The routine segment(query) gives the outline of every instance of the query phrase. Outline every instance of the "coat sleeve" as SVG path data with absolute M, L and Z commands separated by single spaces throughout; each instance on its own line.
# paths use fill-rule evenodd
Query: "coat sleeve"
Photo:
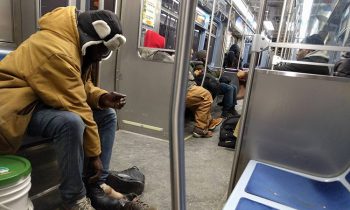
M 95 108 L 100 108 L 99 105 L 99 100 L 102 95 L 108 93 L 108 91 L 102 89 L 95 86 L 91 80 L 91 72 L 89 72 L 89 74 L 87 78 L 87 80 L 85 84 L 85 90 L 87 97 L 87 102 L 89 105 L 91 107 L 97 109 Z
M 287 63 L 285 63 L 281 65 L 276 65 L 274 68 L 274 70 L 286 71 L 299 72 L 304 72 L 309 68 L 311 67 L 309 65 L 301 64 Z
M 93 118 L 93 114 L 91 109 L 87 102 L 87 97 L 82 79 L 80 75 L 79 66 L 76 66 L 68 56 L 64 55 L 56 55 L 51 56 L 47 61 L 38 68 L 38 71 L 33 73 L 27 77 L 27 81 L 39 98 L 46 104 L 54 108 L 73 112 L 81 117 L 86 126 L 84 133 L 84 148 L 85 154 L 89 157 L 98 156 L 101 152 L 100 140 L 96 123 Z

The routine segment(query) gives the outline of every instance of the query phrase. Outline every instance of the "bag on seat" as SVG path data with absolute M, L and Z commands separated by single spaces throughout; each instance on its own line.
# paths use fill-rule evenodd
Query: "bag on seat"
M 112 188 L 121 193 L 125 194 L 134 193 L 138 195 L 142 194 L 144 190 L 145 181 L 145 177 L 143 173 L 135 166 L 132 167 L 122 171 L 110 171 L 110 173 L 108 177 L 107 178 L 106 184 L 110 185 Z
M 232 116 L 234 117 L 229 117 L 223 121 L 223 122 L 220 128 L 220 132 L 218 146 L 220 146 L 234 149 L 235 148 L 236 138 L 233 134 L 234 132 L 234 130 L 240 118 L 238 117 Z

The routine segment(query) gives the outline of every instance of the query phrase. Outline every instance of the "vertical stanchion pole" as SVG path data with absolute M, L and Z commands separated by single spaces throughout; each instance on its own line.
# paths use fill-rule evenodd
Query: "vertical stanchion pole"
M 242 138 L 244 133 L 245 122 L 246 118 L 248 105 L 251 92 L 252 84 L 253 79 L 258 56 L 258 52 L 252 52 L 250 61 L 249 72 L 248 80 L 246 90 L 245 97 L 243 105 L 243 111 L 241 117 L 240 126 L 240 130 L 238 138 L 236 144 L 236 152 L 235 152 L 231 175 L 228 192 L 228 196 L 229 196 L 233 189 L 235 183 L 236 175 L 239 159 L 239 154 L 240 154 Z M 259 34 L 261 33 L 262 29 L 265 10 L 266 8 L 267 0 L 261 0 L 260 3 L 260 9 L 257 22 L 257 26 L 256 33 Z
M 279 26 L 277 38 L 276 42 L 280 42 L 281 35 L 282 29 L 283 26 L 286 25 L 284 22 L 285 13 L 287 9 L 286 4 L 287 6 L 287 0 L 284 0 L 283 5 L 281 17 Z M 275 55 L 277 55 L 278 48 L 275 48 Z M 287 25 L 285 30 L 287 30 L 288 25 Z
M 239 57 L 237 65 L 237 70 L 239 69 L 240 61 L 243 54 L 244 53 L 245 41 L 246 25 L 246 23 L 245 23 L 243 28 L 243 32 L 241 46 Z
M 204 72 L 202 81 L 201 86 L 205 85 L 204 84 L 205 79 L 207 70 L 208 62 L 209 53 L 210 49 L 211 35 L 212 31 L 212 27 L 214 20 L 215 11 L 216 7 L 216 0 L 213 0 L 213 5 L 210 24 L 209 31 L 209 33 L 207 47 L 206 55 L 206 59 L 204 67 Z
M 284 21 L 285 13 L 287 9 L 286 4 L 287 6 L 287 0 L 284 0 L 282 11 L 280 22 L 279 27 L 277 38 L 277 42 L 280 42 L 280 38 L 283 25 L 285 25 Z
M 105 6 L 104 1 L 105 0 L 99 0 L 98 9 L 100 10 L 104 10 L 104 4 Z
M 194 16 L 197 3 L 197 0 L 193 1 L 181 1 L 180 4 L 179 18 L 177 26 L 176 41 L 175 68 L 173 76 L 172 92 L 170 102 L 171 106 L 170 113 L 169 143 L 170 157 L 171 191 L 172 201 L 172 210 L 186 210 L 185 183 L 185 166 L 184 143 L 184 123 L 185 101 L 188 73 L 189 75 L 190 53 L 193 36 L 194 26 Z
M 231 16 L 233 4 L 232 0 L 231 0 L 230 5 L 229 15 L 228 18 L 227 25 L 224 35 L 221 54 L 221 59 L 220 74 L 220 78 L 221 78 L 223 70 L 222 68 L 223 68 L 224 59 L 226 42 L 227 42 L 226 37 L 226 36 L 228 33 L 231 21 Z
M 292 10 L 294 1 L 290 1 L 288 14 L 287 21 L 288 25 L 285 31 L 283 39 L 283 42 L 286 42 L 287 38 L 287 34 L 289 29 L 289 27 L 291 27 L 290 21 L 291 17 Z M 282 48 L 281 51 L 281 58 L 285 58 L 284 57 L 285 48 Z

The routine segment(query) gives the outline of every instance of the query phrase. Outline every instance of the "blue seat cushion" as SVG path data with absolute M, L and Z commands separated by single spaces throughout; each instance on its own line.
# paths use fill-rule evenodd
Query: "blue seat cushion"
M 255 168 L 251 177 L 245 189 L 246 192 L 284 205 L 301 210 L 322 210 L 326 209 L 339 210 L 350 209 L 350 193 L 339 181 L 329 182 L 323 182 L 314 180 L 266 165 L 258 163 Z
M 1 54 L 0 52 L 0 61 L 7 55 L 5 54 Z
M 274 208 L 273 208 L 249 199 L 243 198 L 241 198 L 235 210 L 278 210 Z

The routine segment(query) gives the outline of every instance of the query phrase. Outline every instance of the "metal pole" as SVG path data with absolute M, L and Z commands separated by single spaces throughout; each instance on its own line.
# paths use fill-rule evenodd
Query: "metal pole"
M 82 11 L 82 12 L 86 11 L 86 1 L 85 0 L 81 0 L 80 3 L 80 11 Z
M 207 70 L 208 62 L 209 53 L 210 49 L 211 35 L 212 31 L 212 27 L 214 19 L 215 12 L 216 6 L 216 0 L 213 0 L 213 7 L 211 17 L 209 32 L 208 42 L 207 45 L 206 58 L 205 62 L 203 78 L 202 81 L 201 85 L 202 87 L 204 83 Z
M 231 173 L 231 175 L 228 192 L 228 196 L 229 196 L 233 189 L 235 182 L 237 170 L 239 159 L 239 154 L 240 154 L 242 138 L 244 134 L 245 121 L 246 119 L 248 105 L 250 96 L 250 92 L 252 87 L 252 83 L 255 71 L 255 67 L 257 62 L 258 53 L 256 52 L 252 52 L 249 69 L 249 74 L 248 79 L 243 107 L 243 112 L 242 112 L 239 137 L 238 137 L 236 145 L 236 151 L 234 157 L 233 165 Z M 260 34 L 262 30 L 264 13 L 266 9 L 267 0 L 261 0 L 260 3 L 260 9 L 258 17 L 256 33 Z
M 185 166 L 184 143 L 184 123 L 185 101 L 187 83 L 190 61 L 190 51 L 193 38 L 194 22 L 194 16 L 197 3 L 197 0 L 192 1 L 181 1 L 180 5 L 179 18 L 177 26 L 177 32 L 176 37 L 177 37 L 175 58 L 174 81 L 172 85 L 171 104 L 169 132 L 169 139 L 170 159 L 172 199 L 172 210 L 186 210 L 185 183 Z
M 284 0 L 283 5 L 281 17 L 279 26 L 277 38 L 276 42 L 280 42 L 281 33 L 283 25 L 285 25 L 284 20 L 286 10 L 287 0 Z M 278 49 L 279 48 L 275 48 L 275 55 L 277 55 Z M 289 29 L 288 28 L 288 25 L 287 25 L 285 30 Z
M 289 27 L 286 27 L 287 31 L 286 29 L 284 34 L 283 41 L 284 42 L 286 42 L 287 37 L 287 33 L 290 26 L 291 28 L 290 19 L 292 18 L 290 18 L 293 6 L 294 1 L 290 1 L 288 14 L 287 21 Z M 281 50 L 281 56 L 282 58 L 285 50 L 283 47 Z M 280 40 L 276 41 L 279 42 L 279 41 Z
M 222 69 L 223 67 L 225 51 L 225 46 L 227 39 L 226 41 L 226 36 L 228 33 L 230 26 L 231 20 L 232 6 L 233 8 L 232 2 L 233 4 L 232 0 L 231 0 L 230 5 L 229 15 L 228 18 L 227 25 L 224 35 L 223 43 L 222 47 L 221 58 L 220 75 L 220 79 L 221 78 L 223 69 Z
M 98 10 L 99 9 L 100 10 L 104 10 L 104 0 L 99 0 Z
M 282 11 L 280 22 L 278 32 L 277 38 L 277 42 L 281 42 L 280 41 L 281 32 L 283 25 L 285 25 L 284 20 L 285 13 L 287 8 L 286 9 L 287 0 L 284 0 Z
M 241 48 L 240 52 L 237 66 L 237 70 L 239 69 L 240 61 L 244 51 L 245 39 L 246 25 L 247 24 L 244 24 L 243 31 L 242 41 L 241 44 Z

